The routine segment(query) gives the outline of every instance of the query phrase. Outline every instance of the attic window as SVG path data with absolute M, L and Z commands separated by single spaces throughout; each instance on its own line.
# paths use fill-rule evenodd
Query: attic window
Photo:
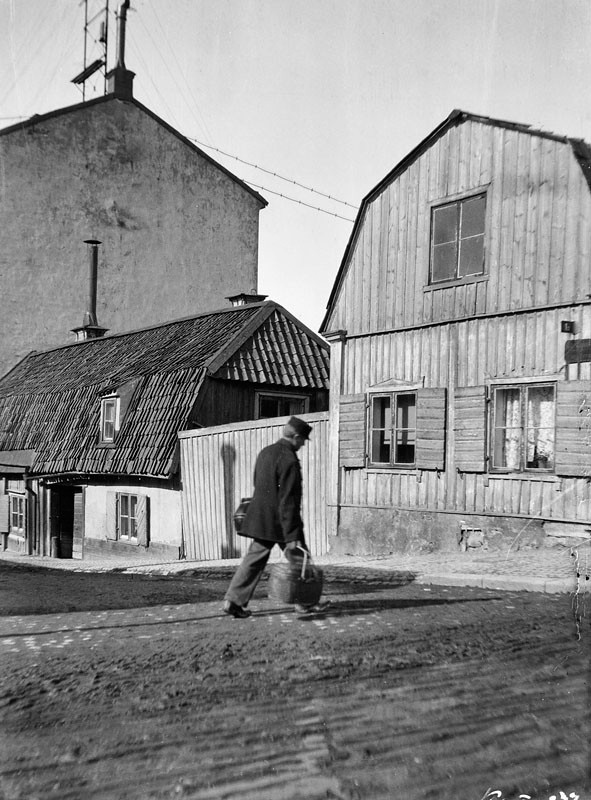
M 120 398 L 116 396 L 111 396 L 101 399 L 101 408 L 100 439 L 101 443 L 110 443 L 114 442 L 116 434 L 119 428 L 120 410 Z
M 431 283 L 460 279 L 484 274 L 484 243 L 486 200 L 486 194 L 482 193 L 432 208 L 431 215 Z
M 308 412 L 308 398 L 304 395 L 285 395 L 278 393 L 260 393 L 256 392 L 256 419 L 270 418 L 302 414 Z

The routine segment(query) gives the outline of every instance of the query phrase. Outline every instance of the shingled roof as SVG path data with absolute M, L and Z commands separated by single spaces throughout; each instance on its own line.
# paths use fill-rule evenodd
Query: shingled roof
M 31 475 L 109 474 L 169 477 L 174 470 L 177 435 L 186 425 L 205 375 L 233 380 L 297 387 L 328 388 L 329 353 L 327 344 L 276 303 L 268 301 L 211 312 L 138 331 L 101 338 L 41 352 L 32 352 L 0 380 L 0 452 L 29 451 Z M 100 398 L 115 391 L 130 400 L 114 447 L 99 444 Z

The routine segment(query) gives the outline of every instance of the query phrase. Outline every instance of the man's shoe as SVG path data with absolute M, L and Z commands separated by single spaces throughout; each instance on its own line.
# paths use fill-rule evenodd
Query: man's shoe
M 298 616 L 308 616 L 325 612 L 330 605 L 330 600 L 327 599 L 319 601 L 317 604 L 309 605 L 295 604 L 295 611 Z
M 223 609 L 224 613 L 237 618 L 246 618 L 250 617 L 252 613 L 250 610 L 231 601 L 225 601 Z

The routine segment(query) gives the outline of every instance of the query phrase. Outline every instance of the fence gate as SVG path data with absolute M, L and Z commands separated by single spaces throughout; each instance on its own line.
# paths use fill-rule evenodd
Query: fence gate
M 242 497 L 252 496 L 254 464 L 259 451 L 280 438 L 282 428 L 289 418 L 283 417 L 230 424 L 179 433 L 182 483 L 182 513 L 185 553 L 188 560 L 217 560 L 241 557 L 249 546 L 249 540 L 235 534 L 232 524 L 232 515 Z M 313 556 L 327 553 L 328 544 L 326 499 L 328 487 L 328 412 L 301 415 L 313 428 L 309 442 L 297 452 L 302 466 L 303 486 L 302 511 L 306 540 Z

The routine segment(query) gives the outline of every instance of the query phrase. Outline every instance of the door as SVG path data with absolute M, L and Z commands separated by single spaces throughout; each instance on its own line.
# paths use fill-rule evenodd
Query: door
M 82 557 L 82 541 L 83 537 L 82 514 L 82 491 L 81 487 L 61 486 L 51 488 L 50 522 L 51 550 L 51 556 L 62 558 Z

